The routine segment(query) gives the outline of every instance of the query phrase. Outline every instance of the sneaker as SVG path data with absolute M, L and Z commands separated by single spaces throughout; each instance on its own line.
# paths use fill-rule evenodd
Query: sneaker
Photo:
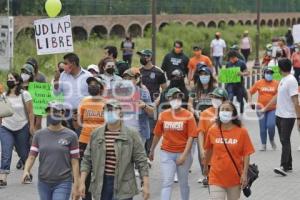
M 152 167 L 152 163 L 148 157 L 147 161 L 149 169 L 150 168 Z
M 141 176 L 140 175 L 138 171 L 138 170 L 135 169 L 135 176 L 137 177 Z
M 199 178 L 197 181 L 197 183 L 202 183 L 204 178 Z
M 275 151 L 277 148 L 277 146 L 275 142 L 273 141 L 270 142 L 273 150 Z
M 266 145 L 264 144 L 262 144 L 261 149 L 260 147 L 259 151 L 266 151 Z
M 178 179 L 177 172 L 174 177 L 174 182 L 177 183 L 178 183 Z
M 281 167 L 280 168 L 276 168 L 274 169 L 274 173 L 284 176 L 287 176 L 287 174 L 285 170 Z
M 24 165 L 21 159 L 20 158 L 16 165 L 16 168 L 20 170 L 20 169 L 24 169 Z
M 208 185 L 208 179 L 206 178 L 204 178 L 202 182 L 202 183 L 204 187 L 208 187 L 209 183 Z
M 298 151 L 300 151 L 300 145 L 297 150 Z
M 24 181 L 24 184 L 31 184 L 33 179 L 33 177 L 31 173 L 28 178 L 27 176 Z
M 7 182 L 2 180 L 0 180 L 0 187 L 4 187 L 7 186 Z

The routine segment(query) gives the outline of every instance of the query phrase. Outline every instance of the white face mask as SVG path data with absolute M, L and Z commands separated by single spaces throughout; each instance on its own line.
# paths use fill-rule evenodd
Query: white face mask
M 222 100 L 220 99 L 212 98 L 211 103 L 212 101 L 212 106 L 215 108 L 220 108 L 218 107 L 222 104 Z
M 21 77 L 23 81 L 23 82 L 27 82 L 30 78 L 30 75 L 26 74 L 27 73 L 23 73 L 22 72 Z
M 229 123 L 232 119 L 232 114 L 234 114 L 230 111 L 220 111 L 219 115 L 220 119 L 221 122 L 227 124 L 225 123 Z
M 174 110 L 180 108 L 182 104 L 182 100 L 180 99 L 174 99 L 169 102 L 169 103 L 172 109 Z

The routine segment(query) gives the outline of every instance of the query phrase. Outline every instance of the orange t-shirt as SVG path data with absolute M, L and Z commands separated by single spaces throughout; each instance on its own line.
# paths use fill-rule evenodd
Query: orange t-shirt
M 209 57 L 208 57 L 204 55 L 199 56 L 201 57 L 192 56 L 194 57 L 190 58 L 188 65 L 188 69 L 192 72 L 190 73 L 189 74 L 189 80 L 192 80 L 198 63 L 203 62 L 209 67 L 212 67 L 212 62 Z M 214 70 L 212 69 L 211 69 L 212 71 Z
M 0 93 L 1 95 L 4 91 L 4 88 L 2 84 L 0 84 Z
M 216 117 L 216 109 L 214 107 L 210 107 L 208 108 L 202 112 L 201 113 L 199 119 L 200 119 L 198 125 L 198 132 L 204 134 L 204 145 L 205 143 L 206 138 L 209 128 L 215 123 Z
M 278 91 L 277 89 L 278 89 L 279 82 L 275 80 L 269 82 L 264 79 L 257 81 L 250 89 L 249 91 L 251 95 L 252 95 L 257 92 L 258 92 L 258 103 L 261 108 L 265 107 L 274 96 L 276 96 L 276 95 Z M 273 110 L 276 109 L 276 104 L 274 104 L 269 107 L 269 110 Z
M 170 109 L 166 110 L 160 114 L 155 127 L 154 131 L 153 131 L 156 136 L 163 136 L 162 144 L 161 149 L 172 153 L 180 153 L 184 151 L 187 141 L 189 137 L 197 138 L 197 128 L 195 118 L 191 112 L 181 107 L 181 110 L 175 113 Z
M 78 110 L 80 119 L 81 127 L 82 125 L 82 130 L 79 138 L 79 142 L 87 144 L 88 142 L 89 144 L 90 137 L 93 130 L 104 124 L 104 122 L 103 109 L 105 105 L 105 101 L 96 101 L 91 98 L 91 97 L 87 97 L 82 100 Z
M 235 186 L 240 184 L 240 178 L 232 161 L 224 145 L 219 127 L 216 124 L 209 129 L 206 141 L 205 148 L 206 150 L 211 149 L 213 153 L 211 159 L 211 167 L 209 173 L 209 185 L 215 185 L 227 188 Z M 222 132 L 227 146 L 239 170 L 241 175 L 243 171 L 243 165 L 244 163 L 243 158 L 252 154 L 255 152 L 253 145 L 246 129 L 235 126 L 235 127 L 229 130 L 223 130 Z

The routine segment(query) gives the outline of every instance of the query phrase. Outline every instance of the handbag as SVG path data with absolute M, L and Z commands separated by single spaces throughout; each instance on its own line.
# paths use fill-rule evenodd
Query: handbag
M 11 104 L 8 100 L 6 96 L 5 95 L 1 95 L 0 98 L 0 118 L 3 118 L 12 116 L 14 113 L 14 111 Z
M 247 175 L 248 182 L 246 187 L 243 190 L 243 194 L 247 197 L 249 197 L 251 194 L 251 188 L 252 184 L 258 177 L 259 172 L 258 167 L 257 165 L 253 164 L 249 164 Z M 229 150 L 226 144 L 224 139 L 223 134 L 221 127 L 220 126 L 220 130 L 223 143 L 228 154 L 232 162 L 233 163 L 239 177 L 241 177 L 241 175 L 238 169 L 237 165 L 234 160 L 232 155 Z

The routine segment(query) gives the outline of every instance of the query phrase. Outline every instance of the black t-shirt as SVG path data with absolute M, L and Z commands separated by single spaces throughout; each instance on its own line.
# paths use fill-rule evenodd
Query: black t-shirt
M 184 53 L 176 54 L 173 51 L 169 53 L 164 57 L 161 69 L 166 72 L 169 81 L 171 78 L 171 74 L 174 70 L 178 69 L 181 70 L 186 76 L 188 73 L 188 65 L 189 59 Z
M 151 100 L 153 101 L 159 96 L 160 92 L 160 85 L 166 83 L 166 78 L 164 72 L 159 68 L 155 66 L 154 66 L 150 69 L 145 69 L 144 67 L 140 68 L 141 78 L 142 84 L 146 86 L 149 91 L 151 96 Z

